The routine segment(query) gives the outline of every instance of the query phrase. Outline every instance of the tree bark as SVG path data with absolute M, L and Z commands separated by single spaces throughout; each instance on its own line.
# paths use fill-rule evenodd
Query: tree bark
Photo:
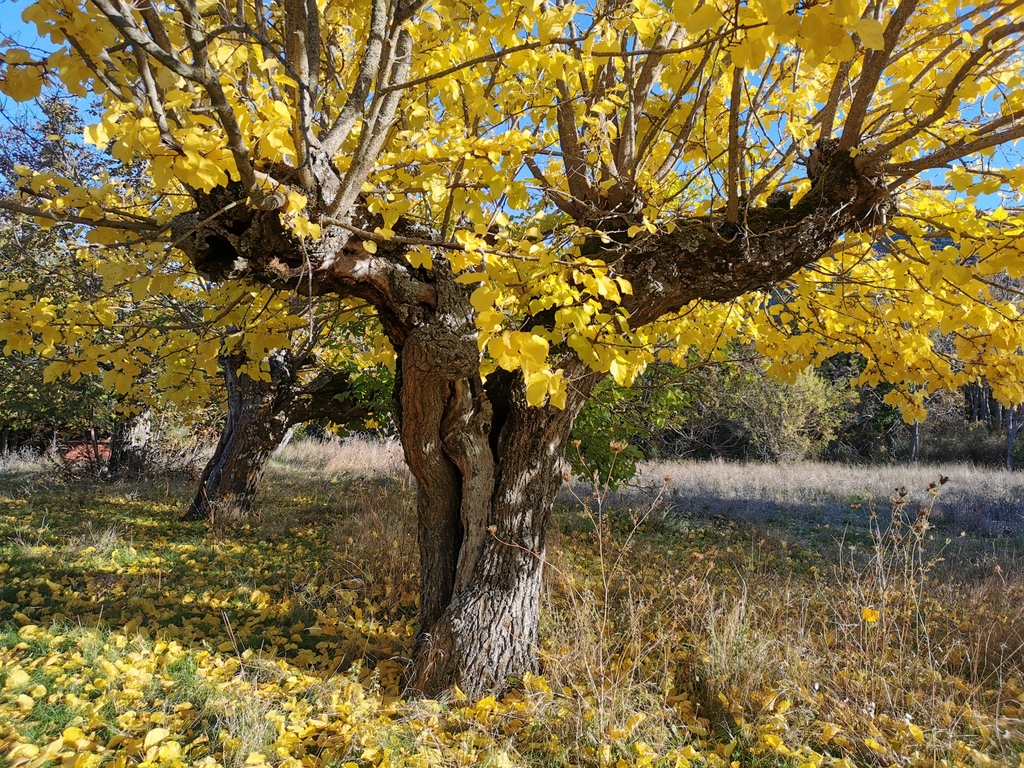
M 288 383 L 281 378 L 288 375 L 278 365 L 272 366 L 271 381 L 254 380 L 240 370 L 246 363 L 245 355 L 234 355 L 221 359 L 227 395 L 227 414 L 224 427 L 214 453 L 202 473 L 198 490 L 184 518 L 190 521 L 209 519 L 224 512 L 244 517 L 251 509 L 266 464 L 287 430 L 287 423 L 280 408 L 275 407 L 279 390 Z
M 111 442 L 111 452 L 107 471 L 112 475 L 126 473 L 141 473 L 146 467 L 146 452 L 152 433 L 152 422 L 151 413 L 148 409 L 130 418 L 120 418 L 116 421 Z
M 227 396 L 227 417 L 215 451 L 202 473 L 196 494 L 183 518 L 187 521 L 213 520 L 215 515 L 225 513 L 241 518 L 250 514 L 266 466 L 271 456 L 295 425 L 323 417 L 343 424 L 368 412 L 350 397 L 347 375 L 325 369 L 308 384 L 298 385 L 296 378 L 300 364 L 288 350 L 278 350 L 270 355 L 270 380 L 257 380 L 240 371 L 246 361 L 244 355 L 233 355 L 222 358 Z
M 407 346 L 401 351 L 401 435 L 409 464 L 419 484 L 419 524 L 421 554 L 421 634 L 410 687 L 426 695 L 437 695 L 456 684 L 470 696 L 502 689 L 526 671 L 536 670 L 540 591 L 544 559 L 544 531 L 561 479 L 560 466 L 576 415 L 601 374 L 585 371 L 580 363 L 567 355 L 561 362 L 575 373 L 573 390 L 565 409 L 528 406 L 519 373 L 493 372 L 485 387 L 477 375 L 442 382 L 433 377 L 434 390 L 425 390 L 421 350 Z
M 1024 422 L 1024 405 L 1016 405 L 1005 409 L 1006 418 L 1007 440 L 1007 444 L 1005 458 L 1005 465 L 1008 470 L 1013 470 L 1015 466 L 1014 456 L 1015 442 L 1021 427 Z
M 908 459 L 910 463 L 916 463 L 919 461 L 920 449 L 920 423 L 915 421 L 911 428 L 910 442 Z

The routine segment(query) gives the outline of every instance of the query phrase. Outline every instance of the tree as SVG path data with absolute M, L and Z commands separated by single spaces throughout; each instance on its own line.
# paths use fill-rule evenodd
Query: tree
M 153 263 L 195 269 L 188 281 L 212 280 L 228 301 L 244 302 L 254 283 L 371 306 L 398 357 L 395 398 L 404 453 L 418 484 L 422 632 L 412 683 L 429 694 L 456 683 L 471 692 L 494 689 L 535 666 L 545 526 L 560 479 L 557 472 L 574 419 L 597 383 L 607 375 L 627 385 L 653 360 L 680 361 L 741 337 L 755 339 L 777 375 L 790 377 L 836 353 L 858 351 L 868 360 L 861 381 L 906 382 L 893 396 L 912 420 L 929 389 L 964 384 L 970 371 L 1001 369 L 999 396 L 1018 401 L 1024 375 L 1016 310 L 987 289 L 995 274 L 1020 272 L 1021 217 L 1001 207 L 979 210 L 978 198 L 1018 189 L 1024 178 L 1010 151 L 1023 134 L 1021 72 L 1024 23 L 1018 2 L 950 5 L 936 0 L 781 2 L 614 1 L 583 4 L 394 0 L 173 3 L 41 0 L 24 13 L 60 49 L 53 53 L 6 49 L 3 90 L 15 98 L 34 98 L 48 78 L 58 77 L 73 94 L 100 93 L 104 113 L 85 135 L 119 161 L 145 163 L 152 186 L 122 199 L 101 183 L 58 199 L 40 198 L 47 180 L 26 171 L 22 198 L 6 207 L 92 228 L 92 249 L 119 274 Z M 277 330 L 260 320 L 249 338 L 264 360 Z M 957 336 L 952 354 L 933 345 L 939 330 Z M 935 232 L 956 241 L 957 248 L 936 247 Z M 209 369 L 217 356 L 205 350 L 197 367 Z M 897 233 L 883 253 L 871 246 Z
M 196 495 L 184 516 L 185 520 L 213 519 L 217 508 L 229 511 L 228 516 L 245 516 L 250 512 L 267 463 L 271 455 L 295 426 L 308 422 L 325 420 L 344 425 L 369 416 L 373 404 L 360 396 L 351 376 L 344 371 L 321 365 L 315 366 L 314 354 L 309 350 L 279 349 L 269 355 L 270 379 L 254 378 L 244 371 L 247 361 L 242 354 L 226 355 L 221 360 L 225 381 L 227 414 L 218 444 L 202 473 Z M 312 374 L 303 377 L 303 368 L 312 369 Z

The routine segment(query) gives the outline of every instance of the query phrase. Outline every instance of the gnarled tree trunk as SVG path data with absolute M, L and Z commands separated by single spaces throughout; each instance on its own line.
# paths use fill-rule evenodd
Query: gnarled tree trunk
M 407 461 L 418 483 L 419 540 L 421 557 L 421 630 L 412 687 L 433 696 L 456 684 L 472 694 L 503 688 L 511 678 L 535 669 L 545 526 L 561 481 L 560 464 L 575 418 L 600 375 L 589 371 L 567 350 L 558 364 L 574 383 L 565 409 L 527 406 L 521 373 L 498 370 L 484 383 L 479 376 L 474 328 L 465 293 L 460 293 L 448 270 L 437 268 L 438 303 L 433 318 L 409 334 L 399 348 L 399 375 L 396 382 L 399 429 Z
M 500 689 L 527 671 L 536 671 L 540 591 L 545 556 L 544 541 L 546 523 L 561 481 L 560 464 L 576 415 L 600 375 L 581 371 L 566 409 L 528 406 L 520 376 L 499 372 L 491 375 L 485 388 L 476 378 L 453 382 L 447 389 L 437 446 L 453 469 L 461 495 L 458 505 L 449 505 L 445 516 L 435 497 L 431 502 L 430 518 L 448 517 L 448 541 L 459 541 L 459 547 L 445 546 L 446 559 L 434 558 L 423 563 L 423 621 L 412 686 L 432 696 L 456 684 L 473 694 Z M 420 430 L 403 414 L 402 435 Z M 407 442 L 406 451 L 416 472 L 411 449 Z M 417 474 L 421 487 L 430 480 Z
M 265 468 L 271 456 L 294 426 L 307 421 L 324 418 L 342 423 L 366 414 L 366 410 L 353 402 L 349 395 L 347 375 L 324 369 L 308 385 L 297 384 L 297 374 L 302 365 L 289 350 L 278 350 L 270 355 L 270 380 L 256 380 L 241 371 L 246 361 L 244 355 L 228 355 L 221 360 L 227 393 L 227 414 L 221 435 L 213 455 L 203 470 L 197 492 L 183 518 L 188 521 L 211 520 L 220 511 L 243 517 L 251 511 Z

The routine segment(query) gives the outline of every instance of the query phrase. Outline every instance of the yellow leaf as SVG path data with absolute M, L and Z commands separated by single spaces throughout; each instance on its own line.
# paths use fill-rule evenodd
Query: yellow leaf
M 862 609 L 861 614 L 863 620 L 867 623 L 874 623 L 878 621 L 880 617 L 880 613 L 874 609 L 866 607 Z
M 375 254 L 377 251 L 377 243 L 373 241 L 363 241 L 362 246 L 365 251 L 371 254 Z
M 11 749 L 7 754 L 7 758 L 11 760 L 26 759 L 30 759 L 39 754 L 39 747 L 33 744 L 20 744 Z
M 675 0 L 673 4 L 673 13 L 675 21 L 680 24 L 685 26 L 694 9 L 694 0 Z
M 13 690 L 27 685 L 30 681 L 30 676 L 25 670 L 20 667 L 16 667 L 9 672 L 4 683 L 4 690 Z
M 32 56 L 30 52 L 24 49 L 11 48 L 3 53 L 5 63 L 9 65 L 17 65 L 26 64 L 32 61 Z
M 525 338 L 522 338 L 520 345 L 521 356 L 528 359 L 538 367 L 542 366 L 547 356 L 549 347 L 547 340 L 540 336 L 533 334 L 526 337 L 524 333 Z
M 562 369 L 558 369 L 548 382 L 549 400 L 550 405 L 561 410 L 565 410 L 567 399 L 567 389 L 565 380 L 562 374 Z
M 643 721 L 646 717 L 646 713 L 636 713 L 628 718 L 625 724 L 625 728 L 628 733 L 632 733 Z
M 485 286 L 481 286 L 474 290 L 471 296 L 470 301 L 473 307 L 479 312 L 483 312 L 491 308 L 493 304 L 496 292 Z
M 143 742 L 143 749 L 148 749 L 166 738 L 170 735 L 169 729 L 157 727 L 148 731 Z
M 158 752 L 158 756 L 161 761 L 167 763 L 180 759 L 182 750 L 180 744 L 175 741 L 169 741 L 160 745 Z
M 425 10 L 420 12 L 419 16 L 422 21 L 435 31 L 440 31 L 442 24 L 440 17 L 435 11 Z
M 877 50 L 884 49 L 883 25 L 877 20 L 873 19 L 858 19 L 853 26 L 865 48 Z
M 31 100 L 39 96 L 42 90 L 43 80 L 41 72 L 36 67 L 15 67 L 7 66 L 2 91 L 16 101 L 22 102 Z
M 908 724 L 908 729 L 912 737 L 917 744 L 923 744 L 925 741 L 924 734 L 922 728 L 914 724 Z
M 827 745 L 835 735 L 841 732 L 841 727 L 831 723 L 827 723 L 823 726 L 821 734 L 822 740 Z
M 418 246 L 407 251 L 406 258 L 412 267 L 417 268 L 432 269 L 432 255 L 430 249 L 426 246 Z
M 712 3 L 706 3 L 691 14 L 689 18 L 683 22 L 686 29 L 691 35 L 698 35 L 712 28 L 721 23 L 722 17 L 716 6 Z
M 527 403 L 532 406 L 539 406 L 543 404 L 548 392 L 548 383 L 550 376 L 546 371 L 539 371 L 532 374 L 526 378 L 526 395 Z

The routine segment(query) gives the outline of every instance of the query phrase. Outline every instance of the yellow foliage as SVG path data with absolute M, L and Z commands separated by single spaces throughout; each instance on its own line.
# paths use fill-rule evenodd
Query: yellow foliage
M 395 121 L 358 186 L 372 221 L 370 233 L 353 234 L 366 254 L 398 241 L 399 222 L 424 221 L 448 242 L 410 243 L 403 257 L 418 270 L 446 257 L 456 272 L 482 282 L 473 299 L 485 373 L 494 366 L 521 371 L 531 404 L 564 402 L 558 371 L 512 338 L 526 317 L 554 312 L 547 349 L 565 344 L 591 367 L 628 386 L 655 359 L 678 361 L 694 350 L 706 354 L 741 335 L 777 361 L 772 371 L 786 378 L 837 353 L 859 352 L 868 361 L 858 384 L 894 383 L 907 420 L 921 419 L 920 399 L 929 392 L 985 377 L 1003 403 L 1023 401 L 1019 298 L 1007 289 L 1024 275 L 1019 209 L 990 202 L 1019 194 L 1022 170 L 990 148 L 902 188 L 884 226 L 892 238 L 874 242 L 881 230 L 849 232 L 818 265 L 791 276 L 776 293 L 758 292 L 725 305 L 696 304 L 637 328 L 621 306 L 634 288 L 608 263 L 584 255 L 622 233 L 600 231 L 601 211 L 569 223 L 562 208 L 578 193 L 572 174 L 584 173 L 592 182 L 589 207 L 628 193 L 633 209 L 620 228 L 635 247 L 693 217 L 713 216 L 727 184 L 731 74 L 741 72 L 742 177 L 761 207 L 776 184 L 800 199 L 810 186 L 798 164 L 818 139 L 820 108 L 837 92 L 840 116 L 851 113 L 850 94 L 874 55 L 884 51 L 893 9 L 858 0 L 718 2 L 632 0 L 597 13 L 586 4 L 434 3 L 404 23 L 414 43 Z M 190 51 L 194 27 L 177 7 L 160 11 L 162 34 L 145 55 L 99 10 L 60 0 L 37 0 L 23 14 L 52 45 L 45 55 L 5 44 L 0 89 L 16 100 L 35 98 L 47 78 L 60 79 L 75 95 L 95 91 L 103 105 L 83 138 L 123 163 L 141 162 L 148 181 L 129 191 L 103 179 L 76 183 L 21 168 L 25 198 L 39 204 L 39 226 L 53 226 L 60 216 L 164 224 L 193 205 L 188 190 L 212 191 L 253 174 L 252 196 L 282 194 L 281 222 L 305 249 L 335 225 L 301 175 L 301 74 L 286 66 L 279 4 L 240 3 L 231 13 L 270 38 L 215 32 L 216 3 L 199 3 L 211 76 L 190 74 L 188 56 L 171 66 L 162 50 Z M 916 5 L 871 103 L 870 128 L 851 152 L 859 161 L 880 146 L 893 167 L 987 135 L 983 120 L 1000 113 L 1014 136 L 1023 104 L 1019 34 L 985 36 L 1005 27 L 988 5 L 927 0 Z M 186 303 L 201 294 L 220 326 L 258 324 L 251 346 L 255 358 L 295 326 L 260 293 L 238 306 L 237 285 L 205 292 L 177 256 L 112 225 L 89 233 L 89 258 L 108 290 L 123 290 L 140 304 Z M 49 307 L 9 286 L 0 289 L 0 338 L 5 348 L 53 359 L 48 375 L 79 376 L 114 357 L 94 331 L 115 325 L 113 311 L 83 300 L 61 309 L 58 331 Z M 357 83 L 372 16 L 369 2 L 319 1 L 322 66 L 313 98 L 315 144 L 341 116 Z M 181 331 L 159 340 L 140 330 L 123 344 L 171 363 L 159 386 L 178 399 L 209 391 L 203 373 L 216 365 L 199 332 Z M 382 94 L 374 93 L 331 160 L 343 176 L 370 139 Z M 570 171 L 557 159 L 571 150 L 555 115 L 572 124 L 585 168 Z M 625 76 L 662 45 L 673 51 L 644 74 L 647 92 Z M 129 27 L 155 34 L 140 8 L 131 8 Z M 129 391 L 135 373 L 104 377 L 117 392 Z M 622 134 L 637 130 L 636 155 L 628 164 Z M 75 360 L 60 358 L 67 344 L 79 345 Z M 59 183 L 68 194 L 39 197 Z M 148 67 L 152 93 L 139 84 Z M 881 174 L 880 185 L 900 176 L 894 171 Z M 129 241 L 129 253 L 109 246 Z

